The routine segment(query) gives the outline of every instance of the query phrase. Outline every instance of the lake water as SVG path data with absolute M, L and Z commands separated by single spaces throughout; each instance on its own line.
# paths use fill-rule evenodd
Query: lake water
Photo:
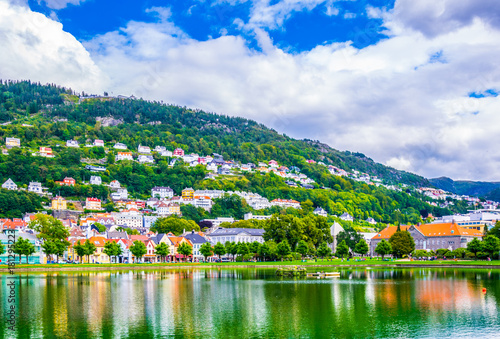
M 14 332 L 7 327 L 9 303 L 7 296 L 9 277 L 1 274 L 0 302 L 4 309 L 0 332 L 0 338 L 160 338 L 168 337 L 189 338 L 359 338 L 383 337 L 440 338 L 500 337 L 500 322 L 498 316 L 500 304 L 499 272 L 487 270 L 435 269 L 390 269 L 380 270 L 359 268 L 350 270 L 341 270 L 341 277 L 332 279 L 290 278 L 275 278 L 274 269 L 203 269 L 150 271 L 62 272 L 55 274 L 18 274 L 15 287 L 16 327 Z

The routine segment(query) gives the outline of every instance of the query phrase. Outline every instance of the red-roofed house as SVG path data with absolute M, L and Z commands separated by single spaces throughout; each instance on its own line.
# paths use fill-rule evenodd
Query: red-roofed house
M 86 203 L 85 208 L 89 210 L 100 210 L 102 209 L 101 204 L 101 200 L 97 198 L 86 198 Z

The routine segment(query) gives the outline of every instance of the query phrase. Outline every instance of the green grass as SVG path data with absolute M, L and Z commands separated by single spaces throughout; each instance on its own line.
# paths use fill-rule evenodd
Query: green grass
M 28 264 L 15 265 L 15 269 L 25 270 L 46 268 L 52 270 L 71 268 L 83 269 L 92 268 L 101 268 L 105 267 L 126 269 L 131 268 L 164 267 L 177 267 L 181 266 L 186 267 L 211 267 L 216 266 L 225 267 L 238 266 L 242 267 L 249 266 L 281 266 L 286 265 L 309 266 L 405 266 L 437 265 L 456 266 L 500 266 L 500 261 L 490 261 L 468 260 L 457 261 L 451 260 L 423 261 L 410 261 L 396 260 L 392 261 L 372 260 L 363 261 L 332 259 L 334 260 L 320 259 L 317 260 L 308 260 L 305 262 L 300 261 L 250 262 L 205 263 L 167 263 L 145 264 L 140 263 L 132 264 Z M 0 268 L 7 269 L 7 266 L 0 266 Z

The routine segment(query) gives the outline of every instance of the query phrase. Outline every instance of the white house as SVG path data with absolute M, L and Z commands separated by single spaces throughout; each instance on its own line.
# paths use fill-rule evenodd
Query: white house
M 208 236 L 207 236 L 213 245 L 220 243 L 224 244 L 226 241 L 251 243 L 256 241 L 260 243 L 264 243 L 263 235 L 265 231 L 262 229 L 236 228 L 227 228 L 229 229 L 222 228 L 218 228 Z
M 160 155 L 164 157 L 172 157 L 173 155 L 172 151 L 166 150 L 161 152 L 160 151 Z
M 42 194 L 43 192 L 41 183 L 37 182 L 30 182 L 28 187 L 28 191 L 31 192 L 39 194 Z
M 327 217 L 327 213 L 323 208 L 319 207 L 317 208 L 312 212 L 315 214 L 320 216 Z
M 155 161 L 154 160 L 153 156 L 149 155 L 141 155 L 143 154 L 139 155 L 137 161 L 140 163 L 149 163 L 154 164 Z
M 127 148 L 127 146 L 125 144 L 121 143 L 116 143 L 114 146 L 115 149 L 126 150 Z
M 271 215 L 253 215 L 253 214 L 249 212 L 249 213 L 244 214 L 244 220 L 266 220 L 271 218 L 273 216 Z
M 143 146 L 139 145 L 138 148 L 138 152 L 144 154 L 150 154 L 151 152 L 150 148 L 147 146 Z
M 104 141 L 102 140 L 97 139 L 95 140 L 94 141 L 93 146 L 96 147 L 104 147 Z
M 69 140 L 66 142 L 66 146 L 69 147 L 74 147 L 78 148 L 79 146 L 78 142 L 74 140 Z
M 128 199 L 128 190 L 125 188 L 119 188 L 117 191 L 110 194 L 112 200 L 116 201 L 117 200 L 123 200 Z
M 6 140 L 6 147 L 9 149 L 15 147 L 20 147 L 20 139 L 18 138 L 11 138 L 7 137 Z
M 9 190 L 17 190 L 18 188 L 17 184 L 16 184 L 9 178 L 2 186 L 2 188 Z
M 210 211 L 212 207 L 212 201 L 210 197 L 206 196 L 194 196 L 193 203 L 194 206 L 198 208 L 199 206 L 207 211 Z
M 118 152 L 116 158 L 117 161 L 126 160 L 133 160 L 133 157 L 132 152 Z
M 156 146 L 154 150 L 156 152 L 160 153 L 166 151 L 166 147 L 162 146 Z
M 349 221 L 354 221 L 354 218 L 348 213 L 347 212 L 343 213 L 339 218 L 342 220 Z
M 114 181 L 111 181 L 109 186 L 111 187 L 109 188 L 120 188 L 121 186 L 121 185 L 117 180 L 113 180 Z
M 174 194 L 173 190 L 169 187 L 161 187 L 157 186 L 151 189 L 151 195 L 152 197 L 165 198 L 172 198 Z
M 275 199 L 271 201 L 271 205 L 278 206 L 285 208 L 291 207 L 294 208 L 301 209 L 300 202 L 299 202 L 295 200 L 285 199 Z
M 90 180 L 90 184 L 93 185 L 100 185 L 102 184 L 102 180 L 100 176 L 91 176 Z

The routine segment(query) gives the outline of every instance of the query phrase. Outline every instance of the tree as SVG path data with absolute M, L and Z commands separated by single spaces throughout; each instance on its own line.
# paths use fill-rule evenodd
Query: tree
M 339 243 L 343 241 L 345 241 L 347 246 L 352 250 L 354 250 L 357 243 L 361 240 L 362 236 L 352 228 L 345 227 L 343 232 L 339 232 L 336 237 L 337 243 Z
M 262 245 L 257 241 L 253 241 L 249 246 L 250 253 L 254 255 L 253 256 L 257 255 L 260 247 Z
M 134 261 L 135 263 L 135 258 L 139 258 L 139 260 L 147 253 L 147 249 L 145 243 L 139 240 L 137 240 L 132 243 L 134 244 L 130 246 L 130 252 L 135 256 Z
M 500 251 L 500 239 L 499 239 L 495 236 L 491 235 L 487 235 L 487 236 L 483 238 L 483 249 L 484 251 L 489 253 L 491 258 L 492 257 Z
M 291 253 L 291 249 L 289 244 L 287 240 L 286 239 L 284 240 L 278 244 L 277 251 L 281 258 L 281 261 L 283 261 L 283 257 L 288 255 Z
M 35 254 L 35 247 L 28 239 L 20 238 L 15 242 L 14 247 L 14 253 L 19 254 L 20 258 L 20 264 L 21 262 L 21 255 L 25 255 L 26 257 L 26 263 L 29 263 L 29 256 L 31 256 L 34 252 Z
M 392 253 L 397 257 L 402 257 L 411 253 L 415 248 L 415 244 L 413 239 L 411 235 L 408 231 L 396 231 L 391 237 L 389 241 L 391 245 L 392 249 Z
M 219 260 L 221 256 L 227 253 L 227 251 L 225 247 L 222 243 L 218 242 L 214 247 L 214 253 L 219 256 Z
M 115 256 L 115 263 L 117 262 L 116 257 L 117 257 L 122 254 L 122 250 L 121 246 L 117 243 L 112 241 L 107 241 L 104 246 L 104 251 L 102 251 L 110 257 L 110 260 L 112 256 Z
M 50 256 L 55 253 L 58 256 L 63 255 L 65 251 L 70 244 L 66 239 L 69 237 L 69 230 L 63 225 L 61 221 L 48 215 L 42 214 L 36 214 L 34 219 L 30 223 L 30 227 L 36 231 L 39 232 L 38 237 L 44 241 L 45 247 L 43 244 L 42 247 L 47 256 Z
M 50 257 L 57 252 L 57 247 L 54 241 L 52 240 L 46 240 L 42 243 L 41 247 L 43 251 L 47 257 Z
M 467 244 L 467 250 L 470 252 L 474 253 L 474 254 L 477 259 L 477 253 L 482 251 L 483 249 L 483 244 L 478 238 L 474 238 L 473 240 L 468 243 Z
M 238 253 L 238 248 L 239 250 L 238 244 L 235 242 L 231 242 L 229 248 L 228 247 L 226 243 L 226 248 L 228 251 L 228 253 L 232 255 L 233 260 L 234 260 L 234 256 Z
M 390 243 L 384 239 L 382 239 L 377 245 L 375 249 L 375 252 L 381 255 L 383 260 L 385 255 L 392 253 L 392 247 Z
M 349 249 L 348 245 L 347 245 L 345 240 L 343 240 L 337 245 L 336 250 L 336 256 L 341 256 L 342 258 L 349 253 Z
M 265 260 L 267 255 L 268 257 L 270 254 L 270 248 L 268 243 L 266 242 L 261 245 L 263 246 L 260 246 L 258 255 L 264 258 L 264 262 Z
M 80 259 L 80 263 L 82 263 L 82 259 L 86 254 L 86 248 L 79 242 L 77 242 L 73 247 L 74 251 L 76 252 Z
M 185 231 L 195 230 L 196 232 L 201 231 L 199 227 L 194 221 L 190 220 L 186 220 L 179 217 L 175 215 L 173 215 L 166 218 L 158 218 L 155 222 L 151 228 L 151 231 L 159 233 L 167 233 L 171 232 L 176 235 L 180 235 Z
M 327 242 L 323 242 L 318 248 L 317 252 L 319 256 L 321 256 L 323 258 L 331 254 L 331 250 L 326 243 Z
M 186 243 L 184 242 L 179 245 L 177 251 L 178 253 L 183 255 L 186 257 L 186 261 L 188 256 L 192 255 L 192 247 Z
M 5 249 L 4 245 L 0 242 L 0 255 L 5 253 Z
M 85 251 L 85 255 L 87 255 L 87 262 L 90 263 L 90 255 L 93 255 L 95 252 L 97 248 L 94 243 L 89 241 L 89 239 L 87 239 L 83 245 L 84 251 Z
M 106 231 L 106 227 L 103 225 L 99 223 L 94 223 L 93 225 L 98 229 L 100 233 L 102 233 Z
M 207 257 L 211 256 L 213 253 L 213 249 L 210 243 L 208 242 L 207 242 L 202 245 L 201 245 L 199 250 L 202 255 L 204 256 L 205 262 L 207 261 Z
M 296 251 L 296 252 L 300 253 L 303 258 L 308 252 L 308 245 L 306 241 L 302 240 L 297 244 Z
M 356 253 L 361 254 L 362 258 L 363 256 L 363 255 L 367 254 L 369 250 L 368 244 L 366 243 L 365 239 L 361 239 L 356 245 L 354 251 Z
M 250 250 L 248 244 L 243 242 L 244 243 L 238 243 L 237 245 L 238 251 L 237 249 L 237 254 L 243 256 L 250 253 Z
M 486 235 L 491 235 L 495 236 L 500 239 L 500 221 L 497 221 L 494 227 L 489 230 L 485 231 L 487 232 Z
M 155 250 L 156 254 L 160 256 L 161 257 L 163 262 L 165 262 L 165 257 L 169 255 L 169 247 L 164 243 L 162 242 L 156 246 Z

